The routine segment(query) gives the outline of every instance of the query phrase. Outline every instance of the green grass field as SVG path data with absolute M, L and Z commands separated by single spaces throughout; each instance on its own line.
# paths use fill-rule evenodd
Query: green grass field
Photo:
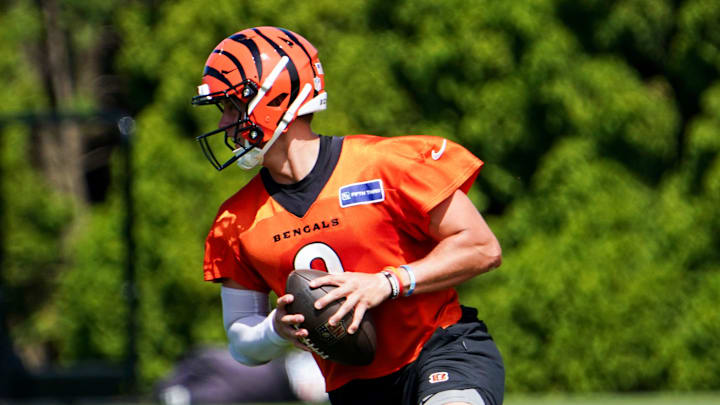
M 662 393 L 640 394 L 612 394 L 608 393 L 594 394 L 572 395 L 551 394 L 547 395 L 508 395 L 504 401 L 504 405 L 720 405 L 720 393 L 711 392 L 709 393 Z M 274 405 L 299 405 L 298 404 L 276 404 Z
M 614 394 L 610 393 L 567 395 L 560 394 L 532 395 L 510 394 L 505 398 L 504 405 L 720 405 L 720 392 L 708 392 L 706 393 L 654 393 L 632 394 Z M 288 403 L 244 404 L 247 405 L 302 405 L 297 403 Z M 134 405 L 154 405 L 152 404 L 130 404 Z
M 660 393 L 638 394 L 609 394 L 605 393 L 599 394 L 567 395 L 554 394 L 534 396 L 518 395 L 508 395 L 504 403 L 506 405 L 720 405 L 720 393 L 711 392 L 709 393 Z
M 569 395 L 554 394 L 544 395 L 508 395 L 504 401 L 504 405 L 720 405 L 720 393 L 662 393 L 640 394 L 611 394 L 607 393 L 597 394 Z M 287 405 L 298 405 L 296 404 L 284 404 Z
M 632 394 L 618 394 L 608 393 L 567 395 L 559 394 L 535 395 L 510 394 L 505 397 L 504 405 L 720 405 L 720 392 L 708 392 L 706 393 L 654 393 Z M 78 400 L 76 404 L 89 405 L 159 405 L 150 401 L 133 401 L 113 400 L 109 401 L 89 399 L 85 400 Z M 300 402 L 282 403 L 276 403 L 237 404 L 241 405 L 300 405 L 305 404 Z M 32 401 L 19 403 L 16 405 L 37 405 L 41 403 Z M 15 405 L 15 402 L 3 402 L 0 398 L 0 405 Z M 57 404 L 62 402 L 49 401 L 44 403 Z M 328 403 L 319 405 L 330 405 Z
M 503 405 L 720 405 L 720 393 L 668 393 L 636 394 L 613 394 L 604 393 L 600 394 L 566 395 L 555 394 L 549 395 L 508 395 Z M 250 405 L 300 405 L 300 403 L 275 403 L 273 404 L 247 404 Z

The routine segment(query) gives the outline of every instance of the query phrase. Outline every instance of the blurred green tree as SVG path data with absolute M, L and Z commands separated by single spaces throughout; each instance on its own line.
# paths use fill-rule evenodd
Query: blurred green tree
M 1 6 L 0 68 L 13 95 L 3 111 L 84 110 L 118 107 L 134 113 L 138 123 L 134 147 L 137 264 L 140 300 L 139 368 L 145 384 L 164 374 L 175 360 L 197 343 L 224 342 L 217 287 L 201 282 L 202 242 L 218 205 L 251 177 L 235 168 L 217 175 L 207 163 L 191 138 L 217 125 L 218 113 L 189 105 L 208 53 L 223 37 L 250 26 L 277 24 L 301 33 L 318 48 L 327 76 L 329 110 L 315 116 L 314 127 L 325 135 L 341 135 L 359 132 L 390 136 L 412 133 L 432 134 L 460 141 L 487 163 L 470 195 L 489 220 L 505 249 L 504 267 L 461 286 L 462 299 L 481 308 L 506 359 L 510 391 L 574 391 L 720 388 L 720 317 L 714 309 L 720 295 L 720 214 L 720 5 L 710 0 L 606 1 L 541 0 L 521 3 L 496 0 L 318 1 L 289 4 L 281 1 L 204 3 L 184 0 L 146 2 L 10 2 Z M 31 156 L 50 159 L 33 140 L 41 137 L 39 128 L 5 127 L 3 131 L 3 185 L 5 236 L 2 285 L 18 296 L 39 280 L 47 287 L 44 304 L 15 314 L 13 334 L 27 346 L 50 341 L 64 363 L 95 357 L 121 359 L 124 348 L 124 322 L 121 161 L 114 156 L 108 197 L 88 206 L 86 197 L 23 164 Z M 72 84 L 69 97 L 59 97 L 56 67 L 38 68 L 37 49 L 51 45 L 47 36 L 53 27 L 63 34 Z M 55 5 L 55 23 L 48 19 L 48 8 Z M 12 192 L 21 184 L 32 194 Z

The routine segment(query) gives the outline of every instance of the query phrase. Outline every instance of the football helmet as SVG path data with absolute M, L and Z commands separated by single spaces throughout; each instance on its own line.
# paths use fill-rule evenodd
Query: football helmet
M 326 109 L 327 95 L 324 88 L 324 73 L 314 46 L 302 36 L 284 28 L 272 27 L 256 27 L 240 31 L 221 41 L 210 54 L 205 64 L 201 85 L 198 86 L 198 95 L 192 98 L 192 105 L 217 105 L 223 112 L 223 106 L 231 106 L 239 111 L 237 118 L 231 123 L 197 137 L 204 154 L 217 170 L 222 170 L 234 162 L 244 169 L 250 169 L 262 163 L 264 154 L 297 116 L 314 113 Z M 232 151 L 230 158 L 221 163 L 216 154 L 223 142 L 216 142 L 219 134 L 224 134 L 224 146 Z

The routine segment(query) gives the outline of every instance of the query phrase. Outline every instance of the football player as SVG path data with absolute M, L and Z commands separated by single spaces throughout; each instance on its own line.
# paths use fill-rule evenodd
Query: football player
M 339 298 L 347 299 L 329 322 L 335 327 L 347 312 L 354 314 L 346 332 L 355 333 L 366 311 L 372 311 L 377 333 L 377 353 L 369 366 L 347 366 L 317 357 L 332 404 L 502 404 L 504 388 L 504 366 L 499 352 L 476 310 L 460 305 L 454 286 L 500 265 L 502 251 L 493 233 L 466 194 L 484 163 L 464 148 L 448 139 L 431 136 L 382 137 L 367 135 L 325 136 L 314 133 L 310 124 L 314 113 L 326 109 L 325 75 L 315 47 L 299 34 L 278 27 L 256 27 L 237 32 L 219 43 L 207 59 L 198 93 L 191 102 L 196 105 L 216 105 L 222 112 L 218 128 L 197 138 L 206 157 L 218 171 L 235 163 L 244 169 L 262 167 L 254 178 L 221 205 L 205 243 L 204 279 L 221 283 L 222 311 L 232 356 L 243 364 L 262 364 L 283 353 L 288 342 L 308 350 L 302 342 L 308 331 L 297 327 L 303 320 L 302 315 L 289 314 L 284 307 L 294 299 L 284 291 L 286 279 L 293 269 L 315 268 L 329 272 L 313 285 L 333 285 L 339 287 L 315 303 L 318 309 Z M 278 296 L 276 308 L 269 313 L 268 293 L 272 291 Z

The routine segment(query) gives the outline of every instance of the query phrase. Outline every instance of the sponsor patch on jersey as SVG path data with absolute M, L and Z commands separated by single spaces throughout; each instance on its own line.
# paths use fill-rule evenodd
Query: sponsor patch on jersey
M 340 206 L 344 208 L 356 205 L 365 204 L 370 204 L 384 201 L 385 197 L 381 178 L 368 181 L 352 184 L 344 186 L 339 189 L 339 198 Z
M 429 383 L 433 384 L 436 383 L 444 382 L 449 380 L 449 376 L 447 372 L 442 371 L 440 372 L 436 372 L 429 375 Z

